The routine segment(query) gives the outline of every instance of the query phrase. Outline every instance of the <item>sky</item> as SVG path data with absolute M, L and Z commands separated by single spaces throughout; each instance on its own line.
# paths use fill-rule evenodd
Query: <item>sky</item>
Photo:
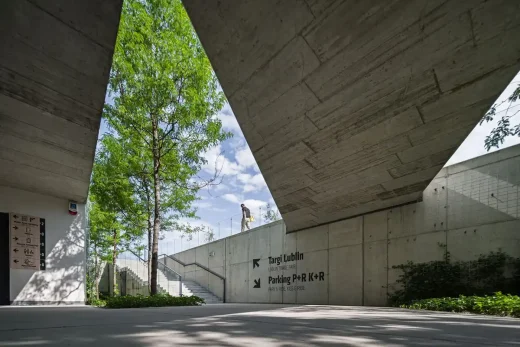
M 219 239 L 239 232 L 241 214 L 240 203 L 244 203 L 250 209 L 256 220 L 252 223 L 252 227 L 263 224 L 262 216 L 265 212 L 268 203 L 276 208 L 274 201 L 237 122 L 230 105 L 227 103 L 217 116 L 222 122 L 224 130 L 232 132 L 233 137 L 221 143 L 204 154 L 208 163 L 202 168 L 201 177 L 214 175 L 215 169 L 220 170 L 222 182 L 218 185 L 210 188 L 205 188 L 199 192 L 199 200 L 194 204 L 198 211 L 199 219 L 181 220 L 194 226 L 199 226 L 203 225 L 213 229 L 215 238 Z M 480 156 L 488 153 L 484 146 L 485 137 L 496 125 L 498 118 L 495 121 L 478 125 L 474 129 L 446 164 L 448 166 Z M 160 242 L 159 253 L 172 254 L 204 243 L 204 235 L 196 236 L 189 242 L 176 232 L 168 232 Z M 497 103 L 507 98 L 520 82 L 520 72 L 512 81 L 497 100 Z M 520 110 L 520 103 L 511 105 L 509 111 L 505 110 L 509 106 L 507 103 L 496 109 L 499 116 L 504 112 L 513 112 Z M 520 143 L 520 137 L 509 137 L 499 149 L 515 145 Z M 513 124 L 520 121 L 520 115 L 511 120 Z M 100 135 L 106 131 L 106 125 L 102 124 Z M 493 148 L 490 152 L 498 150 Z
M 518 111 L 520 111 L 520 102 L 518 102 L 511 104 L 508 101 L 497 108 L 497 117 L 495 117 L 494 121 L 481 125 L 477 124 L 473 130 L 464 141 L 446 164 L 446 166 L 452 165 L 464 161 L 489 153 L 515 145 L 520 143 L 520 137 L 508 137 L 500 148 L 492 148 L 489 152 L 485 149 L 484 144 L 485 138 L 496 125 L 504 113 L 507 114 L 513 114 Z M 508 86 L 504 90 L 495 103 L 498 104 L 507 99 L 520 83 L 520 71 L 512 80 Z M 520 123 L 520 113 L 511 119 L 511 124 L 516 124 Z
M 193 226 L 199 226 L 203 225 L 212 229 L 217 240 L 240 232 L 241 225 L 241 211 L 240 204 L 244 203 L 255 217 L 255 221 L 251 223 L 251 228 L 264 223 L 262 216 L 265 214 L 268 203 L 275 210 L 276 205 L 252 154 L 229 104 L 227 103 L 217 116 L 221 121 L 224 130 L 231 132 L 233 136 L 216 147 L 212 148 L 204 154 L 207 163 L 199 174 L 200 177 L 213 177 L 215 170 L 220 171 L 219 185 L 202 189 L 198 195 L 200 200 L 194 203 L 199 219 L 182 219 L 181 222 L 188 223 Z M 160 243 L 159 253 L 165 253 L 169 254 L 190 248 L 204 243 L 204 235 L 196 236 L 189 242 L 185 238 L 181 239 L 180 234 L 173 232 L 168 232 Z M 100 136 L 108 130 L 106 124 L 102 122 Z M 108 95 L 106 102 L 111 102 Z

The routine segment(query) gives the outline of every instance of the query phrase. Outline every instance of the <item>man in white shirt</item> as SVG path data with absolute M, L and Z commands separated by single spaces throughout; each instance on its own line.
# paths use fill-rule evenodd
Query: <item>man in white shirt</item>
M 250 228 L 250 222 L 251 214 L 249 209 L 243 204 L 241 204 L 242 214 L 241 228 L 241 232 L 244 232 L 246 227 L 247 227 L 248 231 Z

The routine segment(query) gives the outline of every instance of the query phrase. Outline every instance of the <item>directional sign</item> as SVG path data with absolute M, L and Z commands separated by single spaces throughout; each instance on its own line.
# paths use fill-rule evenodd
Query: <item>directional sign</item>
M 38 217 L 10 213 L 10 229 L 11 235 L 10 239 L 11 259 L 11 268 L 16 269 L 41 270 L 45 270 L 45 220 Z
M 254 284 L 253 288 L 261 288 L 260 279 L 260 277 L 258 280 L 254 280 Z
M 259 267 L 259 263 L 260 259 L 253 259 L 253 269 L 257 267 Z

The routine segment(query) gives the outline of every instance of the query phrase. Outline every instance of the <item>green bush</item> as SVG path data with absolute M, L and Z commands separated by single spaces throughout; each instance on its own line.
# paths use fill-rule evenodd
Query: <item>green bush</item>
M 426 299 L 476 295 L 480 296 L 492 294 L 499 291 L 504 293 L 515 294 L 520 294 L 520 259 L 512 257 L 502 252 L 492 252 L 486 255 L 481 255 L 477 260 L 450 262 L 450 253 L 445 251 L 445 259 L 441 261 L 435 261 L 419 264 L 411 262 L 393 267 L 402 271 L 397 281 L 401 288 L 393 293 L 389 294 L 389 301 L 391 305 L 396 306 L 409 303 L 415 300 Z M 446 246 L 440 244 L 441 248 Z
M 86 304 L 88 305 L 100 307 L 105 307 L 106 305 L 106 300 L 100 299 L 99 299 L 93 298 L 95 299 L 89 299 Z
M 508 316 L 520 318 L 520 296 L 507 294 L 507 295 L 498 292 L 491 296 L 465 296 L 461 295 L 455 298 L 448 297 L 444 298 L 437 298 L 418 300 L 408 304 L 399 305 L 403 308 L 428 310 L 454 312 L 464 312 L 502 316 Z
M 92 303 L 92 305 L 109 308 L 131 308 L 154 307 L 179 306 L 196 306 L 204 304 L 204 300 L 202 298 L 195 296 L 191 296 L 175 297 L 168 294 L 159 294 L 152 296 L 144 296 L 140 295 L 134 296 L 124 296 L 108 297 L 105 301 L 101 300 L 97 301 L 96 304 Z

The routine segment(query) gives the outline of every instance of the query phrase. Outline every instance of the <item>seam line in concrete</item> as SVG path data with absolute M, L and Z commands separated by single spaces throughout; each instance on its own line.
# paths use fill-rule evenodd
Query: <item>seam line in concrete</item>
M 90 110 L 95 112 L 95 114 L 98 114 L 98 111 L 101 112 L 102 106 L 100 110 L 98 110 L 95 108 L 80 101 L 62 93 L 50 87 L 32 79 L 31 78 L 0 64 L 0 67 L 14 74 L 24 78 L 35 84 L 40 86 L 57 94 L 61 97 L 68 99 L 89 109 Z M 59 116 L 55 114 L 41 108 L 30 103 L 27 104 L 52 115 L 55 117 L 58 117 L 67 120 L 72 123 L 80 125 L 80 124 L 71 121 L 65 118 Z M 88 114 L 84 114 L 84 118 L 91 121 L 97 122 L 98 120 L 94 118 L 88 116 Z M 13 92 L 9 92 L 11 93 L 20 96 L 19 94 Z M 93 130 L 92 128 L 88 130 Z
M 230 93 L 228 100 L 231 105 L 231 99 L 233 99 L 238 92 L 252 80 L 255 75 L 264 68 L 274 59 L 279 56 L 284 49 L 288 46 L 296 39 L 301 36 L 298 32 L 284 44 L 282 46 L 279 50 L 275 52 L 275 53 L 256 69 L 252 73 L 251 75 L 246 78 L 243 82 L 239 84 L 235 90 Z M 287 90 L 280 94 L 280 96 L 282 95 L 296 85 L 301 82 L 301 80 L 296 83 L 288 88 Z M 280 97 L 276 97 L 271 103 L 278 99 Z M 309 47 L 313 53 L 312 48 Z
M 98 46 L 104 50 L 110 55 L 113 53 L 113 50 L 98 42 L 88 35 L 80 30 L 77 29 L 71 26 L 61 19 L 32 1 L 28 1 L 31 5 L 37 8 L 71 29 L 79 34 L 91 42 Z M 118 19 L 116 28 L 119 29 L 119 21 Z
M 362 213 L 343 218 L 337 219 L 314 225 L 311 226 L 313 227 L 307 227 L 294 230 L 287 232 L 287 234 L 292 233 L 293 233 L 311 228 L 317 227 L 337 222 L 354 218 L 368 214 L 370 214 L 383 211 L 388 209 L 407 205 L 412 204 L 418 202 L 418 198 L 409 202 L 404 203 L 393 206 L 388 207 L 364 213 Z
M 362 272 L 361 291 L 361 305 L 364 306 L 365 304 L 365 259 L 364 255 L 365 239 L 364 233 L 365 233 L 365 215 L 361 216 L 362 221 L 361 222 L 361 233 L 362 233 L 361 237 L 362 241 L 361 246 L 361 264 Z
M 432 68 L 432 72 L 435 84 L 438 90 L 441 95 L 443 94 L 443 91 L 441 89 L 437 75 L 434 68 L 433 70 Z
M 477 42 L 475 33 L 473 20 L 472 17 L 471 10 L 470 8 L 467 12 L 468 17 L 469 19 L 471 34 L 472 35 L 473 47 L 477 47 Z
M 417 111 L 420 117 L 423 124 L 426 124 L 425 119 L 424 121 L 424 116 L 419 106 L 416 106 Z

